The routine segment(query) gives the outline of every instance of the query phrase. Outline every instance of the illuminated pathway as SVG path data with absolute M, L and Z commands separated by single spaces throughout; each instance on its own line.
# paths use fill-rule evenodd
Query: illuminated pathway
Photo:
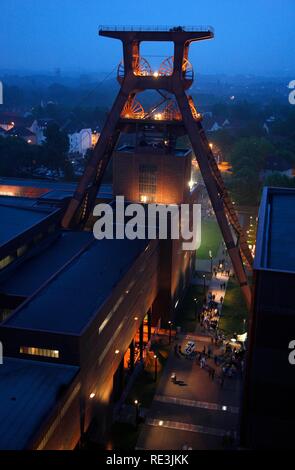
M 236 437 L 239 414 L 239 402 L 241 383 L 239 379 L 226 378 L 222 388 L 220 384 L 220 367 L 215 366 L 212 359 L 207 361 L 210 366 L 216 369 L 214 381 L 209 377 L 208 372 L 200 367 L 196 361 L 187 359 L 183 357 L 176 357 L 172 349 L 162 376 L 157 391 L 138 440 L 137 448 L 167 450 L 180 450 L 185 446 L 194 449 L 223 449 L 223 436 L 230 431 Z M 194 339 L 198 352 L 212 343 L 208 336 L 193 334 L 181 336 L 178 341 L 183 350 L 188 340 Z M 170 376 L 175 372 L 178 383 L 173 383 Z M 217 348 L 213 348 L 214 354 L 218 355 L 221 351 Z

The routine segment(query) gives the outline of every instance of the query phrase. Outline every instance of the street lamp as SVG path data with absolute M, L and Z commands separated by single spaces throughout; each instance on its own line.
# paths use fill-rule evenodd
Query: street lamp
M 155 371 L 154 376 L 154 380 L 156 383 L 157 379 L 158 366 L 157 359 L 157 355 L 154 355 L 155 364 L 153 365 L 155 366 L 154 373 Z
M 206 295 L 206 277 L 204 273 L 203 276 L 203 282 L 204 294 L 204 298 Z
M 137 428 L 139 421 L 139 407 L 140 405 L 137 399 L 135 401 L 134 399 L 135 411 L 135 422 L 136 428 Z
M 209 250 L 209 255 L 211 263 L 211 276 L 213 273 L 213 259 L 212 252 L 213 251 Z
M 172 322 L 170 321 L 168 321 L 169 327 L 169 346 L 171 343 L 172 329 Z
M 197 298 L 194 298 L 194 301 L 196 305 L 196 307 L 194 311 L 195 311 L 195 321 L 197 317 L 197 305 L 199 301 Z

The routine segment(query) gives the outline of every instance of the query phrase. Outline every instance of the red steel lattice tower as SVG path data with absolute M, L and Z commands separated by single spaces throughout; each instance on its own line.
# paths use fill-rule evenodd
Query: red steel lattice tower
M 176 118 L 180 120 L 190 140 L 193 149 L 226 246 L 236 275 L 248 306 L 251 304 L 251 290 L 244 267 L 243 259 L 251 270 L 253 260 L 246 238 L 231 200 L 225 186 L 201 123 L 201 116 L 197 111 L 192 99 L 185 91 L 191 86 L 193 79 L 192 67 L 188 59 L 189 46 L 193 42 L 214 38 L 213 28 L 208 27 L 102 27 L 98 30 L 100 35 L 121 40 L 123 47 L 123 60 L 118 69 L 118 80 L 120 84 L 120 89 L 107 118 L 99 139 L 94 149 L 93 155 L 89 162 L 65 213 L 62 223 L 64 229 L 85 224 L 95 203 L 96 195 L 101 183 L 105 171 L 120 134 L 120 121 L 131 119 L 149 119 L 135 98 L 137 93 L 147 90 L 156 90 L 160 93 L 167 92 L 174 97 L 179 111 Z M 140 45 L 142 41 L 172 42 L 174 46 L 174 55 L 166 60 L 158 72 L 153 72 L 147 61 L 140 56 Z

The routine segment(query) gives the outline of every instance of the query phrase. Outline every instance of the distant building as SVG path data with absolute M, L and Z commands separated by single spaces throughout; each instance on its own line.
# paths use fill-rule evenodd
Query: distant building
M 33 121 L 32 125 L 30 126 L 30 130 L 35 133 L 36 137 L 36 144 L 38 145 L 42 145 L 46 138 L 45 137 L 45 131 L 49 123 L 50 124 L 55 123 L 55 120 L 51 118 L 44 118 L 42 119 L 38 119 Z
M 36 134 L 35 134 L 31 131 L 28 129 L 24 127 L 17 127 L 15 126 L 6 132 L 6 136 L 12 136 L 20 138 L 24 140 L 29 144 L 36 144 Z
M 92 131 L 92 147 L 94 147 L 98 141 L 99 137 L 100 137 L 100 133 L 99 131 L 95 129 L 95 130 Z
M 263 178 L 271 174 L 275 173 L 279 173 L 286 176 L 290 177 L 294 176 L 293 171 L 292 164 L 289 163 L 285 158 L 278 155 L 270 155 L 266 157 L 266 158 L 263 171 L 262 172 L 262 176 Z
M 269 116 L 271 117 L 267 118 L 263 125 L 263 129 L 268 133 L 266 134 L 270 134 L 272 133 L 272 129 L 273 125 L 274 124 L 276 120 L 274 116 Z
M 70 153 L 78 153 L 84 156 L 89 148 L 92 148 L 93 144 L 92 143 L 93 136 L 92 138 L 92 130 L 89 128 L 85 129 L 81 129 L 74 132 L 68 134 L 70 147 L 69 152 Z

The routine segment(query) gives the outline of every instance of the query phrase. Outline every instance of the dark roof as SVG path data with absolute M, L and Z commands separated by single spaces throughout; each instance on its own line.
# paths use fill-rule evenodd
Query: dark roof
M 0 367 L 0 449 L 5 450 L 20 450 L 25 448 L 43 423 L 52 410 L 57 401 L 58 395 L 62 388 L 69 385 L 78 371 L 78 367 L 4 357 L 3 363 Z
M 257 233 L 256 250 L 254 265 L 254 269 L 265 269 L 295 272 L 295 252 L 294 248 L 295 232 L 295 189 L 283 188 L 271 188 L 265 187 L 262 198 L 259 213 L 259 220 Z
M 35 119 L 33 116 L 25 116 L 18 114 L 20 113 L 16 113 L 2 112 L 4 113 L 0 113 L 0 123 L 3 124 L 10 124 L 13 122 L 15 126 L 22 127 L 27 127 L 31 126 Z
M 41 127 L 45 127 L 49 124 L 56 123 L 57 125 L 57 123 L 54 119 L 50 118 L 41 118 L 43 119 L 38 119 L 37 122 L 38 126 Z
M 105 239 L 100 241 L 95 240 L 78 256 L 55 276 L 35 295 L 4 322 L 4 326 L 74 334 L 80 334 L 81 332 L 111 293 L 114 287 L 128 270 L 137 257 L 145 248 L 148 242 L 147 240 L 139 240 L 117 239 L 109 240 Z
M 74 192 L 77 186 L 76 182 L 71 183 L 69 182 L 64 182 L 48 180 L 28 179 L 16 178 L 0 177 L 0 197 L 1 195 L 1 186 L 4 186 L 4 193 L 7 194 L 7 186 L 11 186 L 14 187 L 12 191 L 15 191 L 15 186 L 20 188 L 19 195 L 26 196 L 30 197 L 30 188 L 36 188 L 41 189 L 42 197 L 47 199 L 54 198 L 60 199 L 71 196 Z M 102 197 L 112 196 L 112 184 L 101 184 L 98 195 Z M 33 197 L 36 197 L 36 193 L 32 191 Z M 15 196 L 18 196 L 17 190 Z
M 27 207 L 19 205 L 19 206 L 4 204 L 0 204 L 0 218 L 1 222 L 0 239 L 0 247 L 12 239 L 15 238 L 46 218 L 47 218 L 50 213 L 57 209 L 52 207 L 51 212 L 48 207 L 44 208 L 35 208 Z
M 22 263 L 15 272 L 12 272 L 8 278 L 4 282 L 0 283 L 0 292 L 9 295 L 23 296 L 27 297 L 31 295 L 79 251 L 93 239 L 92 233 L 86 232 L 64 232 L 40 253 Z
M 28 129 L 24 127 L 16 127 L 16 126 L 9 130 L 8 130 L 6 134 L 9 136 L 28 137 L 35 136 L 35 134 Z
M 274 171 L 272 172 L 279 171 L 286 171 L 292 168 L 292 166 L 287 160 L 282 157 L 278 155 L 270 155 L 266 157 L 264 167 L 265 170 Z

